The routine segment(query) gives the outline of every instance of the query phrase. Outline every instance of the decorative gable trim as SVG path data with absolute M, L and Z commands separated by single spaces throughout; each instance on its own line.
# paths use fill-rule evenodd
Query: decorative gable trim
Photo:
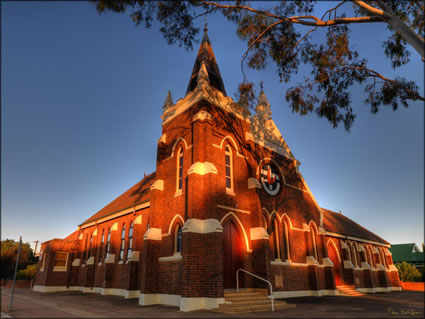
M 161 233 L 161 229 L 159 228 L 150 228 L 145 232 L 144 236 L 144 240 L 155 240 L 160 241 L 162 238 Z
M 188 220 L 184 223 L 182 230 L 182 232 L 190 232 L 203 234 L 215 232 L 223 232 L 223 228 L 220 222 L 216 219 L 208 219 L 202 220 L 193 218 Z
M 211 114 L 204 110 L 201 110 L 194 116 L 192 122 L 194 122 L 198 120 L 200 121 L 209 120 L 213 121 L 213 118 Z
M 157 180 L 151 185 L 150 190 L 158 190 L 163 191 L 164 189 L 164 180 L 160 179 Z

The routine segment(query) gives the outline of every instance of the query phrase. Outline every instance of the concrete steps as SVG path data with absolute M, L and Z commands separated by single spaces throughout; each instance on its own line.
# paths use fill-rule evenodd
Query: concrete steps
M 272 310 L 270 297 L 268 295 L 267 289 L 259 289 L 249 288 L 247 289 L 240 289 L 239 292 L 235 290 L 225 290 L 224 294 L 225 302 L 224 304 L 220 304 L 218 308 L 213 310 L 215 312 L 230 314 L 240 314 L 254 312 L 270 311 Z M 279 300 L 274 300 L 274 309 L 279 310 L 296 307 L 294 305 L 289 305 L 284 301 Z
M 347 296 L 362 296 L 365 294 L 355 289 L 355 286 L 347 285 L 343 285 L 345 286 L 338 286 L 336 287 L 340 295 Z

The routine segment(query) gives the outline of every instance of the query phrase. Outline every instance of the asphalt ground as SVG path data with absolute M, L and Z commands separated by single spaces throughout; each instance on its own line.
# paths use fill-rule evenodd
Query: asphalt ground
M 262 312 L 239 315 L 227 315 L 204 310 L 200 311 L 182 312 L 175 307 L 157 305 L 153 306 L 138 306 L 138 299 L 127 299 L 117 296 L 105 296 L 89 293 L 84 294 L 76 291 L 49 293 L 34 292 L 27 288 L 15 289 L 12 310 L 8 311 L 11 289 L 1 288 L 1 318 L 24 318 L 424 318 L 424 292 L 410 291 L 370 294 L 359 297 L 327 296 L 319 297 L 303 297 L 286 299 L 288 304 L 295 304 L 296 308 L 274 311 Z

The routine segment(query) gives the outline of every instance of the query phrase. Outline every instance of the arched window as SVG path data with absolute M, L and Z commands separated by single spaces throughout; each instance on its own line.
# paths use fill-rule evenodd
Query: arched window
M 110 243 L 111 233 L 111 229 L 109 228 L 108 230 L 107 241 L 104 257 L 105 259 L 109 253 L 110 255 Z
M 351 246 L 353 259 L 353 263 L 356 268 L 359 265 L 358 262 L 357 252 L 356 247 L 354 243 L 352 243 Z
M 310 231 L 312 243 L 313 255 L 316 260 L 317 262 L 318 260 L 317 250 L 316 241 L 316 233 L 314 228 L 311 224 L 310 229 Z
M 289 235 L 289 230 L 287 221 L 284 218 L 283 223 L 283 236 L 284 244 L 283 242 L 284 254 L 284 258 L 286 258 L 286 260 L 290 260 L 290 254 Z
M 93 233 L 91 233 L 90 238 L 88 253 L 88 254 L 89 259 L 92 255 L 93 241 Z
M 105 229 L 103 229 L 102 232 L 101 241 L 99 250 L 98 261 L 101 262 L 99 261 L 103 260 L 103 253 L 104 253 L 103 251 L 104 245 Z
M 376 268 L 376 264 L 374 258 L 374 256 L 370 247 L 367 248 L 368 252 L 370 264 L 371 267 Z
M 180 224 L 177 224 L 175 228 L 174 239 L 174 252 L 176 253 L 180 252 L 181 254 L 182 246 L 182 229 Z
M 180 147 L 177 154 L 177 191 L 181 191 L 183 187 L 183 158 L 184 160 L 183 153 L 183 149 L 184 148 Z
M 273 223 L 273 235 L 274 251 L 274 255 L 275 259 L 281 259 L 280 253 L 279 236 L 279 232 L 278 225 L 276 219 L 277 218 L 274 218 Z
M 123 224 L 123 226 L 121 236 L 121 240 L 120 251 L 119 260 L 123 260 L 124 258 L 125 239 L 125 224 Z
M 233 191 L 233 174 L 232 157 L 232 153 L 230 147 L 227 145 L 225 148 L 225 171 L 226 177 L 225 175 L 226 185 L 226 189 Z
M 86 234 L 85 244 L 83 253 L 82 264 L 85 264 L 86 262 L 88 251 L 87 253 L 88 241 L 88 234 Z
M 347 256 L 348 260 L 352 262 L 351 252 L 349 243 L 347 242 L 345 242 L 347 248 L 346 249 Z
M 127 253 L 127 257 L 128 259 L 132 252 L 133 240 L 133 222 L 131 222 L 128 234 L 128 246 Z
M 380 249 L 381 259 L 382 262 L 380 263 L 385 267 L 387 267 L 386 259 L 385 257 L 385 253 L 383 249 Z

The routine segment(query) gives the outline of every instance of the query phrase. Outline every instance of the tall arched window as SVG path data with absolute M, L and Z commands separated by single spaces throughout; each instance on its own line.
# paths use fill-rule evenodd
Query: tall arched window
M 89 259 L 92 255 L 93 241 L 93 233 L 91 233 L 90 238 L 88 253 L 88 254 Z
M 119 260 L 123 260 L 124 258 L 125 239 L 125 224 L 123 224 L 123 226 L 121 236 L 121 240 L 120 251 Z
M 85 244 L 84 249 L 82 261 L 83 264 L 87 263 L 86 262 L 88 251 L 87 253 L 88 241 L 88 234 L 86 234 Z
M 133 222 L 131 222 L 128 234 L 128 246 L 127 253 L 127 257 L 128 259 L 132 252 L 133 240 Z
M 382 250 L 384 249 L 380 249 L 381 261 L 382 261 L 381 263 L 385 268 L 387 265 L 384 251 Z
M 357 251 L 355 246 L 356 245 L 352 243 L 351 245 L 352 251 L 353 261 L 354 266 L 357 267 L 359 265 L 358 262 Z
M 99 250 L 98 261 L 101 262 L 99 261 L 103 260 L 103 258 L 104 250 L 103 252 L 104 245 L 105 229 L 103 229 L 102 232 L 101 241 Z
M 232 157 L 232 153 L 230 147 L 227 145 L 226 144 L 225 151 L 225 171 L 226 177 L 225 175 L 226 183 L 226 189 L 233 191 L 233 174 Z
M 289 235 L 289 230 L 287 221 L 284 218 L 283 223 L 283 236 L 284 244 L 283 242 L 284 254 L 285 254 L 284 258 L 287 258 L 285 259 L 290 260 L 290 254 Z
M 372 251 L 370 247 L 367 248 L 370 262 L 370 266 L 374 268 L 376 267 L 376 265 Z
M 318 260 L 317 250 L 316 241 L 316 233 L 314 228 L 311 224 L 310 229 L 310 231 L 312 243 L 313 255 L 316 260 L 317 262 Z
M 276 218 L 274 218 L 273 223 L 273 232 L 274 250 L 274 255 L 275 259 L 281 259 L 280 253 L 279 236 L 279 231 L 278 224 Z
M 346 247 L 347 256 L 348 260 L 352 262 L 352 260 L 350 246 L 348 243 L 349 242 L 345 242 L 347 249 Z
M 108 230 L 107 241 L 104 257 L 105 259 L 107 256 L 110 252 L 110 243 L 111 233 L 111 229 L 109 228 Z
M 183 185 L 183 158 L 184 160 L 183 153 L 183 149 L 184 148 L 180 147 L 177 154 L 177 191 L 182 191 Z
M 180 224 L 177 224 L 175 228 L 174 239 L 174 252 L 176 253 L 180 252 L 181 254 L 182 246 L 182 229 Z

